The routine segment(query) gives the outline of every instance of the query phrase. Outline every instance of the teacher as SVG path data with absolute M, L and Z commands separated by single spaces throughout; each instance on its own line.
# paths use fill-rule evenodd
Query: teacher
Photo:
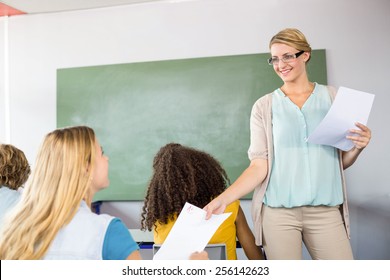
M 268 259 L 282 260 L 287 259 L 302 259 L 302 240 L 313 259 L 354 259 L 350 243 L 350 227 L 344 174 L 343 170 L 352 165 L 369 142 L 371 137 L 371 129 L 357 122 L 355 127 L 350 130 L 352 136 L 347 136 L 355 145 L 349 152 L 343 152 L 333 147 L 308 143 L 306 139 L 326 115 L 336 94 L 332 87 L 309 81 L 306 68 L 311 56 L 311 48 L 304 35 L 297 29 L 287 28 L 274 35 L 269 44 L 271 56 L 267 61 L 284 83 L 281 87 L 257 100 L 252 109 L 250 123 L 250 146 L 248 152 L 250 165 L 234 183 L 223 193 L 206 205 L 207 219 L 213 214 L 221 214 L 227 205 L 254 190 L 252 202 L 252 216 L 254 223 L 254 232 L 257 245 L 262 245 Z

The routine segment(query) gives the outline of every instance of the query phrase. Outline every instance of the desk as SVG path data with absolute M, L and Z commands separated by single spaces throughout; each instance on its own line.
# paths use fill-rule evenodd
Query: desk
M 149 231 L 143 231 L 139 229 L 129 229 L 129 231 L 133 238 L 138 244 L 140 248 L 140 252 L 142 259 L 147 260 L 152 260 L 153 258 L 153 247 L 154 241 L 153 236 L 153 232 Z
M 149 242 L 154 243 L 153 234 L 153 232 L 151 231 L 143 231 L 140 229 L 129 229 L 129 231 L 133 238 L 137 243 L 145 242 Z
M 152 260 L 153 258 L 153 243 L 154 245 L 153 232 L 151 231 L 143 231 L 139 229 L 128 229 L 131 234 L 133 238 L 138 244 L 140 248 L 140 253 L 143 259 L 146 260 Z M 237 241 L 236 245 L 238 258 L 240 260 L 245 260 L 247 259 L 244 253 L 240 243 Z

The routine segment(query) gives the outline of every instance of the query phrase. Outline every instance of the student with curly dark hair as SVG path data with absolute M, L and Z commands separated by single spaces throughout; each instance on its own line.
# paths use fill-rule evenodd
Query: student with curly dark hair
M 225 171 L 219 162 L 208 153 L 174 143 L 170 143 L 162 147 L 156 155 L 153 162 L 153 175 L 149 185 L 144 203 L 141 222 L 143 230 L 154 230 L 154 241 L 157 245 L 163 243 L 174 224 L 185 203 L 188 202 L 198 207 L 202 208 L 225 190 L 230 181 Z M 232 202 L 224 211 L 233 213 L 219 228 L 210 241 L 211 244 L 222 243 L 226 243 L 228 259 L 237 259 L 236 248 L 236 236 L 241 244 L 248 259 L 263 259 L 261 251 L 255 244 L 255 240 L 252 232 L 248 225 L 244 214 L 240 206 L 239 200 Z
M 6 144 L 1 144 L 0 147 L 0 228 L 2 223 L 3 218 L 6 212 L 11 208 L 19 201 L 20 197 L 20 192 L 17 190 L 24 185 L 28 178 L 31 172 L 29 163 L 24 154 L 21 150 L 12 145 Z

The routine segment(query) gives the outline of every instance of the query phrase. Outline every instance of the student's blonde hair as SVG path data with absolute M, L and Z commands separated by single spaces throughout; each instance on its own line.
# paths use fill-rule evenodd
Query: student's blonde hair
M 280 31 L 270 39 L 269 47 L 270 49 L 272 45 L 276 43 L 284 44 L 294 48 L 298 50 L 307 52 L 311 53 L 312 49 L 305 36 L 301 31 L 295 28 L 287 28 Z M 307 62 L 309 61 L 311 56 L 310 56 L 308 61 Z
M 0 240 L 0 259 L 42 259 L 60 229 L 71 221 L 77 211 L 82 200 L 86 200 L 89 205 L 93 197 L 90 197 L 91 177 L 95 159 L 95 133 L 91 128 L 83 126 L 58 129 L 46 135 L 37 157 L 35 167 L 22 195 L 21 200 L 4 225 Z

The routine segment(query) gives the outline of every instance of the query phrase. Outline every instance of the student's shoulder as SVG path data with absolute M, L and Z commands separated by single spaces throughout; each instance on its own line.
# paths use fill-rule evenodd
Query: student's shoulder
M 104 227 L 107 227 L 110 222 L 116 218 L 110 215 L 106 214 L 97 214 L 91 211 L 91 209 L 85 204 L 84 200 L 81 204 L 79 209 L 77 213 L 73 219 L 84 222 L 84 223 L 99 224 Z
M 237 200 L 233 202 L 226 207 L 225 212 L 233 212 L 238 211 L 238 209 L 240 206 L 240 202 L 241 201 Z
M 0 189 L 0 199 L 4 201 L 8 200 L 15 201 L 19 199 L 21 195 L 21 193 L 15 190 L 9 188 L 5 186 L 2 186 Z
M 135 251 L 140 249 L 139 247 L 130 233 L 128 229 L 121 219 L 115 217 L 110 223 L 105 234 L 103 249 L 103 259 L 110 260 L 123 260 L 127 258 L 131 254 Z

